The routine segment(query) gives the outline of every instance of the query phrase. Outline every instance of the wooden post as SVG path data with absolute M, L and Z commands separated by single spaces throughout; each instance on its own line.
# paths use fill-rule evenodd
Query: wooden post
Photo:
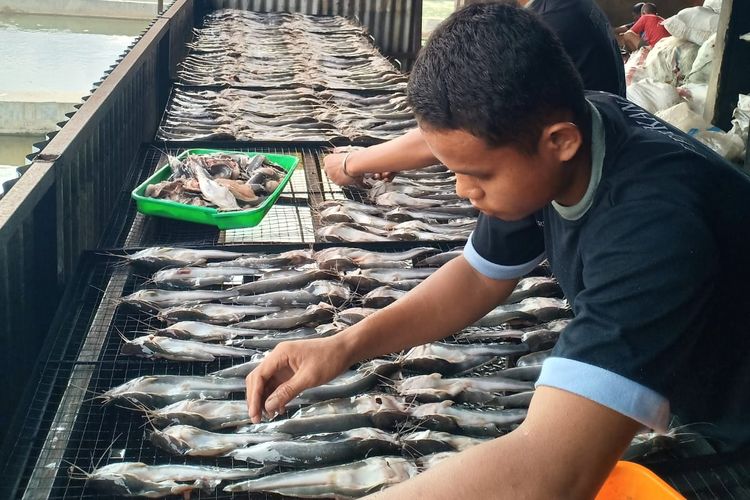
M 750 32 L 750 0 L 723 0 L 722 9 L 720 14 L 711 75 L 709 82 L 704 118 L 711 123 L 725 130 L 729 130 L 733 111 L 737 105 L 738 95 L 750 93 L 750 43 L 739 38 L 743 34 Z

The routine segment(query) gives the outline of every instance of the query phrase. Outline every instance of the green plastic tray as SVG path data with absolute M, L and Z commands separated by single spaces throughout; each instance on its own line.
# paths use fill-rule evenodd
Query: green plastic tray
M 262 154 L 268 159 L 285 169 L 287 173 L 273 193 L 264 200 L 259 206 L 246 210 L 226 212 L 221 212 L 214 208 L 187 205 L 170 200 L 152 198 L 145 196 L 146 186 L 166 180 L 171 174 L 171 167 L 167 164 L 160 168 L 142 184 L 132 191 L 132 197 L 136 202 L 138 211 L 144 214 L 216 226 L 221 229 L 230 229 L 257 226 L 276 201 L 289 181 L 300 160 L 297 156 L 209 149 L 188 149 L 176 158 L 181 159 L 189 154 L 204 154 L 219 153 L 240 154 L 251 156 Z

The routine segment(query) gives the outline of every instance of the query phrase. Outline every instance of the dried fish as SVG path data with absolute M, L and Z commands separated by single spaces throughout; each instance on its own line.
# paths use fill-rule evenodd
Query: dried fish
M 292 274 L 282 276 L 275 278 L 260 279 L 256 281 L 234 287 L 232 290 L 244 295 L 260 294 L 285 290 L 294 290 L 299 289 L 312 282 L 318 280 L 324 280 L 338 277 L 336 272 L 317 269 L 302 271 L 293 271 Z
M 457 378 L 443 378 L 438 372 L 428 375 L 410 377 L 396 383 L 396 391 L 403 396 L 414 396 L 417 400 L 425 402 L 435 402 L 449 399 L 458 402 L 468 402 L 477 403 L 489 401 L 498 393 L 502 394 L 534 390 L 534 384 L 500 376 L 469 377 Z
M 278 440 L 258 444 L 253 446 L 235 449 L 228 453 L 227 456 L 253 464 L 264 465 L 319 466 L 346 463 L 371 456 L 397 454 L 402 449 L 395 435 L 373 428 L 358 428 L 342 432 L 319 434 L 300 437 L 294 440 Z
M 333 247 L 317 251 L 314 257 L 321 269 L 346 270 L 360 268 L 370 268 L 407 267 L 412 260 L 427 255 L 434 254 L 437 250 L 431 247 L 419 247 L 400 252 L 375 252 L 357 248 Z
M 380 286 L 370 291 L 362 297 L 362 305 L 366 308 L 373 308 L 378 309 L 383 308 L 399 299 L 405 295 L 406 295 L 407 291 L 394 288 L 390 286 Z
M 152 424 L 158 427 L 165 427 L 173 424 L 188 425 L 209 430 L 214 430 L 237 427 L 250 423 L 246 401 L 188 399 L 179 401 L 170 405 L 146 412 Z
M 333 317 L 336 309 L 329 304 L 323 303 L 311 305 L 304 309 L 289 309 L 274 313 L 252 320 L 237 323 L 235 326 L 243 328 L 266 329 L 291 329 L 302 325 L 315 326 L 330 321 Z
M 125 401 L 137 406 L 156 407 L 162 407 L 186 399 L 225 399 L 233 392 L 243 392 L 245 388 L 244 378 L 224 378 L 208 376 L 152 375 L 148 375 L 133 379 L 102 394 L 101 398 L 107 403 Z
M 208 262 L 207 267 L 221 266 L 232 267 L 245 267 L 259 269 L 265 269 L 301 265 L 313 262 L 312 251 L 308 250 L 293 250 L 277 254 L 245 254 L 227 262 Z
M 212 260 L 225 260 L 234 259 L 248 255 L 244 253 L 218 250 L 203 250 L 168 247 L 150 247 L 131 254 L 122 255 L 121 257 L 131 263 L 159 268 L 172 267 L 182 267 L 194 265 L 201 265 Z
M 404 367 L 415 371 L 431 373 L 453 374 L 467 371 L 483 365 L 500 357 L 515 356 L 528 352 L 528 347 L 522 344 L 493 344 L 461 345 L 436 342 L 415 347 L 408 351 L 402 360 Z
M 527 298 L 516 304 L 507 304 L 499 306 L 494 309 L 484 317 L 474 323 L 474 326 L 485 327 L 490 327 L 499 326 L 505 324 L 529 326 L 538 323 L 566 317 L 571 315 L 570 308 L 565 300 L 555 298 L 535 297 Z
M 345 325 L 353 325 L 357 323 L 377 311 L 377 309 L 360 307 L 355 307 L 343 310 L 335 314 L 335 321 Z
M 540 366 L 543 364 L 544 360 L 550 357 L 552 349 L 547 350 L 535 352 L 523 356 L 518 359 L 517 364 L 518 367 L 533 366 L 539 365 Z
M 261 276 L 263 272 L 261 270 L 244 267 L 235 267 L 223 266 L 221 267 L 186 267 L 165 269 L 157 272 L 152 276 L 152 280 L 157 286 L 162 287 L 178 289 L 193 289 L 224 284 L 230 282 L 235 278 L 247 276 Z M 237 291 L 232 294 L 237 296 Z
M 306 498 L 328 498 L 332 496 L 339 499 L 358 498 L 404 481 L 417 474 L 416 464 L 400 457 L 374 457 L 349 464 L 301 471 L 281 473 L 229 485 L 223 489 L 227 492 L 247 491 L 252 492 L 266 492 Z
M 470 435 L 484 437 L 493 437 L 507 433 L 524 420 L 527 412 L 525 409 L 510 409 L 483 411 L 471 410 L 454 406 L 454 401 L 445 401 L 438 403 L 429 403 L 414 408 L 411 412 L 411 417 L 419 420 L 420 425 L 430 429 L 448 432 L 462 432 Z
M 181 305 L 193 305 L 228 298 L 236 295 L 236 292 L 223 290 L 193 290 L 181 291 L 150 289 L 143 289 L 121 298 L 120 302 L 150 313 L 157 313 L 161 309 Z
M 271 330 L 257 330 L 233 327 L 234 326 L 220 326 L 207 323 L 192 321 L 181 321 L 165 328 L 154 331 L 154 335 L 169 337 L 185 340 L 194 340 L 203 342 L 218 341 L 224 341 L 240 337 L 249 337 L 264 336 L 275 332 Z
M 161 310 L 156 317 L 161 321 L 168 323 L 183 321 L 200 321 L 215 324 L 221 324 L 226 325 L 232 323 L 236 323 L 249 316 L 261 316 L 280 311 L 281 307 L 271 306 L 248 306 L 236 305 L 214 304 L 200 304 L 180 306 L 176 306 Z
M 209 494 L 223 481 L 253 478 L 267 473 L 270 469 L 265 467 L 257 468 L 226 468 L 175 464 L 151 466 L 137 462 L 118 462 L 101 467 L 90 473 L 83 473 L 82 477 L 97 490 L 106 494 L 122 496 L 141 496 L 156 498 L 171 495 L 189 495 L 191 491 L 199 490 Z M 70 476 L 76 478 L 75 473 Z
M 412 432 L 400 438 L 405 451 L 413 456 L 426 455 L 442 452 L 452 451 L 453 452 L 462 451 L 487 441 L 487 438 L 478 438 L 459 435 L 443 432 L 431 430 L 422 430 L 424 431 Z
M 265 442 L 287 439 L 288 435 L 277 433 L 266 434 L 260 433 L 218 433 L 187 425 L 172 425 L 162 430 L 155 429 L 150 435 L 150 441 L 156 446 L 170 453 L 180 456 L 222 456 L 234 450 Z
M 258 353 L 258 351 L 192 341 L 148 335 L 125 341 L 121 348 L 121 354 L 150 358 L 161 358 L 176 361 L 212 361 L 219 357 L 249 357 Z
M 232 297 L 225 301 L 236 304 L 248 305 L 271 306 L 306 306 L 326 302 L 333 306 L 338 307 L 349 301 L 351 293 L 349 288 L 337 282 L 326 280 L 317 280 L 298 290 L 285 290 L 255 295 L 244 295 Z

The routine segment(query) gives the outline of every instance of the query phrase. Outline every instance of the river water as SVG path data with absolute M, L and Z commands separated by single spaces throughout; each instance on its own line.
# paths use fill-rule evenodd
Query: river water
M 75 103 L 88 94 L 92 86 L 126 49 L 138 34 L 148 26 L 148 20 L 128 20 L 82 17 L 15 14 L 0 12 L 0 116 L 2 120 L 2 102 L 42 103 L 47 102 Z M 25 155 L 31 153 L 31 144 L 43 139 L 43 133 L 27 135 L 0 135 L 0 165 L 23 165 Z M 58 121 L 62 121 L 65 116 L 60 116 Z

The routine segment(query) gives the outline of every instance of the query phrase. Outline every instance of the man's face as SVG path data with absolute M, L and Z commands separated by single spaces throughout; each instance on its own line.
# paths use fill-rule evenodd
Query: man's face
M 561 190 L 565 180 L 562 163 L 551 156 L 540 152 L 529 155 L 513 146 L 490 147 L 482 140 L 462 130 L 437 130 L 420 128 L 423 137 L 437 159 L 456 174 L 456 188 L 458 195 L 469 200 L 477 209 L 488 215 L 508 221 L 518 220 L 534 213 L 550 202 Z

